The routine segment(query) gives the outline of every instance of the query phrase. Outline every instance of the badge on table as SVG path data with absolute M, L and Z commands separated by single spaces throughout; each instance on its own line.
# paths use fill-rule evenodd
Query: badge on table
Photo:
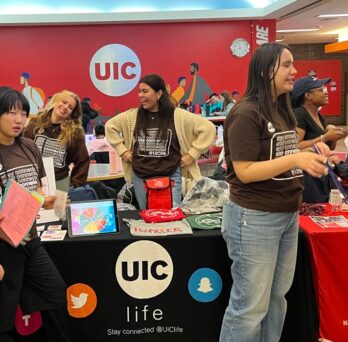
M 220 295 L 222 288 L 222 280 L 219 274 L 214 270 L 210 268 L 200 268 L 195 271 L 191 276 L 188 283 L 188 287 L 190 295 L 197 301 L 202 302 L 210 302 L 216 299 Z
M 213 213 L 209 214 L 193 215 L 187 217 L 186 219 L 189 223 L 192 229 L 217 229 L 221 228 L 222 218 L 222 213 Z

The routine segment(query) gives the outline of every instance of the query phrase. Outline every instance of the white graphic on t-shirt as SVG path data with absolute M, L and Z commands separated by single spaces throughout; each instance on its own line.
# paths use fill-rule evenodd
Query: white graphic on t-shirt
M 57 139 L 49 138 L 43 135 L 37 135 L 35 138 L 35 142 L 39 149 L 43 158 L 46 157 L 53 157 L 54 165 L 55 168 L 61 168 L 65 167 L 66 146 L 59 143 Z
M 159 129 L 157 128 L 147 129 L 147 134 L 146 136 L 144 130 L 140 130 L 138 136 L 138 150 L 137 152 L 139 156 L 144 157 L 159 157 L 157 158 L 167 157 L 169 154 L 169 150 L 172 138 L 172 130 L 168 129 L 166 139 L 162 140 L 157 136 Z
M 288 131 L 284 132 L 280 132 L 276 133 L 272 136 L 270 147 L 270 160 L 284 156 L 294 154 L 299 152 L 298 143 L 298 137 L 295 131 Z M 282 180 L 291 179 L 297 177 L 302 177 L 303 175 L 302 170 L 298 168 L 294 168 L 282 174 L 272 178 L 274 180 Z
M 275 132 L 275 129 L 271 122 L 268 122 L 268 126 L 267 124 L 268 128 L 268 131 L 272 133 Z
M 38 167 L 36 164 L 36 169 L 33 164 L 26 165 L 10 169 L 5 172 L 0 172 L 0 179 L 2 186 L 0 188 L 0 199 L 2 194 L 2 187 L 5 188 L 7 183 L 8 179 L 14 180 L 30 191 L 35 191 L 38 186 L 38 176 L 37 171 Z

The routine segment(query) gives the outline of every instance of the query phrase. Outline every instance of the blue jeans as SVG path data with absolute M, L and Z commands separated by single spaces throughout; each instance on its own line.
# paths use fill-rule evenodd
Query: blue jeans
M 224 315 L 220 337 L 220 342 L 278 342 L 281 336 L 287 305 L 285 295 L 291 286 L 295 269 L 297 251 L 298 229 L 298 212 L 283 213 L 258 211 L 241 207 L 230 201 L 223 207 L 222 233 L 227 245 L 229 256 L 233 262 L 231 268 L 233 283 L 229 303 Z
M 181 204 L 182 190 L 182 188 L 181 167 L 179 166 L 175 172 L 170 176 L 170 179 L 174 181 L 174 185 L 172 188 L 172 197 L 173 207 L 177 207 Z M 139 177 L 133 172 L 133 181 L 135 193 L 140 210 L 141 209 L 146 209 L 146 194 L 144 186 L 144 179 L 143 179 Z M 156 177 L 155 174 L 154 177 Z

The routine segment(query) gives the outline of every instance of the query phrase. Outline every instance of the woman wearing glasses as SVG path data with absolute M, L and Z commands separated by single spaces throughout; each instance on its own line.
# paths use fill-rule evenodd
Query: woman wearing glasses
M 320 113 L 320 108 L 328 104 L 328 94 L 326 84 L 331 80 L 330 78 L 320 79 L 310 76 L 300 78 L 295 82 L 292 97 L 292 102 L 297 122 L 297 126 L 296 130 L 299 137 L 299 147 L 301 150 L 311 148 L 314 143 L 323 142 L 327 144 L 331 150 L 335 149 L 337 141 L 346 135 L 343 130 L 332 125 L 327 125 L 325 118 Z M 303 201 L 311 203 L 321 203 L 328 202 L 331 186 L 329 176 L 318 178 L 314 178 L 305 173 L 304 175 L 305 185 L 305 189 L 303 195 Z

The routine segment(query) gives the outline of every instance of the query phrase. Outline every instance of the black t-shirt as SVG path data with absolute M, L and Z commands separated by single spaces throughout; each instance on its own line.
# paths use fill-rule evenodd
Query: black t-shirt
M 325 120 L 323 116 L 319 113 L 319 119 L 324 129 L 323 129 L 316 123 L 312 117 L 304 107 L 298 107 L 294 109 L 294 113 L 296 117 L 297 122 L 297 126 L 305 131 L 304 139 L 302 140 L 311 140 L 316 138 L 323 134 L 325 134 L 325 129 L 327 125 Z
M 304 173 L 305 188 L 303 194 L 303 201 L 309 203 L 323 203 L 328 202 L 331 185 L 330 177 L 329 175 L 318 178 L 313 177 L 305 172 Z M 325 133 L 325 129 L 327 125 L 325 118 L 319 113 L 319 119 L 323 127 L 323 128 L 318 125 L 307 110 L 302 106 L 294 109 L 294 113 L 296 117 L 297 121 L 297 126 L 305 131 L 305 134 L 303 140 L 311 140 L 316 138 L 320 136 Z
M 158 113 L 153 113 L 149 114 L 150 120 L 148 124 L 146 135 L 144 129 L 141 129 L 139 133 L 133 148 L 132 167 L 135 174 L 141 178 L 148 178 L 158 176 L 169 176 L 174 173 L 180 164 L 181 156 L 180 147 L 175 128 L 174 121 L 174 117 L 170 120 L 165 139 L 161 140 L 157 135 L 159 128 L 162 124 L 162 119 Z
M 292 169 L 265 181 L 254 182 L 247 184 L 241 182 L 234 171 L 232 161 L 265 161 L 270 160 L 290 154 L 299 152 L 297 134 L 293 128 L 278 130 L 274 127 L 272 123 L 261 119 L 257 109 L 257 104 L 253 102 L 245 102 L 239 104 L 234 111 L 226 118 L 224 126 L 224 137 L 225 157 L 228 169 L 227 172 L 227 181 L 231 184 L 230 191 L 230 197 L 233 202 L 243 207 L 257 210 L 273 212 L 290 212 L 298 210 L 302 200 L 301 193 L 303 189 L 303 174 L 301 169 Z

